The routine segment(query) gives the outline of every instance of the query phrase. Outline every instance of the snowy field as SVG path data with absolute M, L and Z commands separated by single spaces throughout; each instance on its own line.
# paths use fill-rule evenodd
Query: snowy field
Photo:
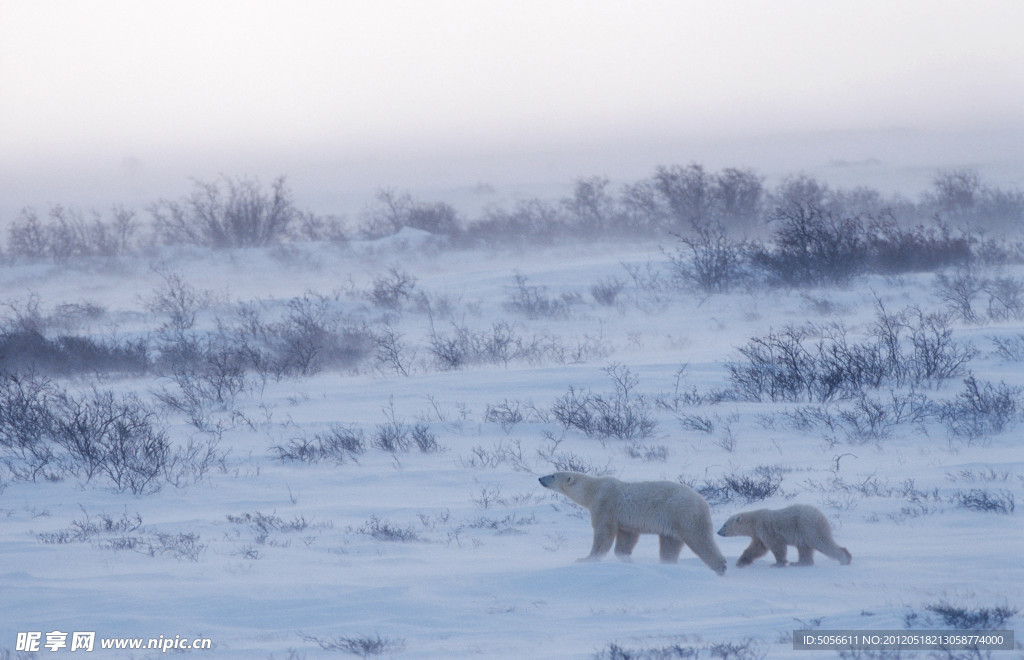
M 394 238 L 233 250 L 161 248 L 143 258 L 0 266 L 0 311 L 6 323 L 33 318 L 52 335 L 150 340 L 150 352 L 168 351 L 172 337 L 242 334 L 245 317 L 286 336 L 288 326 L 330 332 L 364 348 L 360 359 L 324 355 L 340 346 L 319 344 L 308 369 L 249 371 L 213 397 L 213 376 L 79 374 L 45 379 L 52 391 L 83 397 L 107 390 L 155 411 L 147 421 L 171 443 L 212 452 L 168 477 L 126 488 L 104 473 L 60 475 L 45 466 L 31 476 L 9 451 L 0 470 L 0 658 L 58 656 L 17 651 L 18 633 L 95 631 L 97 638 L 211 639 L 212 648 L 191 655 L 222 658 L 308 658 L 353 655 L 411 658 L 837 657 L 837 652 L 795 652 L 793 629 L 951 629 L 950 610 L 1018 633 L 1017 650 L 991 657 L 1023 657 L 1024 539 L 1024 451 L 1015 403 L 1024 384 L 1024 322 L 1011 315 L 967 321 L 950 315 L 948 348 L 963 361 L 947 377 L 906 376 L 864 388 L 860 396 L 739 397 L 728 365 L 744 365 L 743 346 L 793 327 L 843 328 L 849 345 L 870 341 L 881 314 L 900 315 L 909 327 L 949 305 L 937 294 L 936 273 L 857 277 L 847 286 L 824 288 L 751 288 L 704 296 L 672 283 L 671 264 L 658 243 L 604 244 L 507 250 L 440 248 L 425 234 L 407 229 Z M 592 531 L 585 511 L 539 485 L 537 477 L 565 468 L 633 480 L 664 479 L 688 483 L 710 500 L 715 528 L 737 511 L 807 502 L 822 509 L 854 561 L 847 567 L 818 554 L 815 567 L 774 569 L 769 557 L 737 570 L 746 538 L 716 538 L 730 568 L 719 578 L 685 548 L 678 565 L 659 564 L 655 537 L 643 536 L 630 562 L 574 563 L 589 552 Z M 971 374 L 1006 404 L 1002 413 L 973 408 L 970 429 L 957 424 L 955 404 L 972 401 L 965 380 Z M 97 657 L 159 657 L 160 651 L 99 651 Z M 1024 267 L 1005 266 L 990 276 L 1024 278 Z M 814 353 L 818 334 L 803 343 Z

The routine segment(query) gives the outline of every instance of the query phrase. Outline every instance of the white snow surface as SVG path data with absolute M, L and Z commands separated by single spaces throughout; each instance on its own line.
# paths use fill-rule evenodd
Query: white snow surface
M 225 460 L 197 482 L 136 497 L 101 482 L 0 480 L 0 649 L 13 653 L 19 631 L 94 631 L 103 638 L 210 638 L 214 649 L 192 655 L 221 658 L 337 657 L 344 641 L 382 639 L 384 657 L 589 658 L 611 649 L 658 649 L 676 644 L 705 650 L 719 643 L 749 644 L 750 657 L 833 657 L 832 653 L 793 652 L 793 629 L 902 629 L 907 617 L 941 601 L 967 606 L 1024 608 L 1024 527 L 1019 509 L 1007 514 L 962 509 L 952 501 L 958 491 L 983 488 L 1024 502 L 1024 449 L 1019 428 L 969 442 L 953 437 L 937 422 L 898 425 L 889 438 L 859 442 L 823 428 L 801 431 L 784 422 L 784 413 L 806 403 L 728 401 L 673 410 L 655 404 L 680 388 L 706 391 L 728 387 L 726 365 L 745 341 L 790 324 L 842 322 L 856 335 L 873 320 L 876 296 L 891 310 L 910 305 L 938 309 L 932 274 L 860 277 L 847 287 L 809 290 L 763 289 L 705 296 L 678 287 L 640 288 L 623 265 L 667 279 L 669 264 L 657 244 L 562 246 L 511 251 L 446 249 L 411 233 L 376 242 L 227 251 L 161 250 L 144 259 L 0 267 L 0 303 L 38 295 L 43 310 L 88 301 L 106 312 L 77 331 L 126 336 L 155 329 L 160 322 L 145 304 L 168 271 L 211 296 L 199 326 L 211 327 L 242 301 L 274 302 L 316 291 L 367 324 L 392 323 L 412 357 L 408 377 L 366 361 L 356 368 L 268 381 L 239 395 L 229 410 L 217 411 Z M 735 500 L 712 507 L 715 528 L 736 511 L 801 502 L 820 506 L 854 559 L 848 567 L 817 554 L 815 567 L 772 568 L 770 555 L 741 570 L 734 566 L 748 539 L 715 537 L 730 566 L 720 578 L 685 548 L 678 564 L 659 564 L 655 537 L 643 536 L 630 562 L 574 563 L 589 552 L 592 531 L 585 511 L 539 485 L 537 477 L 555 471 L 554 454 L 568 455 L 624 480 L 668 479 L 698 484 L 768 466 L 782 476 L 780 492 L 760 502 Z M 523 361 L 440 370 L 426 349 L 431 317 L 412 299 L 393 311 L 373 306 L 364 292 L 393 266 L 416 278 L 415 290 L 434 300 L 434 327 L 445 332 L 455 323 L 483 330 L 502 318 L 520 333 L 586 346 L 577 359 Z M 629 368 L 657 423 L 652 436 L 636 441 L 591 437 L 560 425 L 548 411 L 569 387 L 601 393 L 613 390 L 606 368 L 614 363 Z M 271 448 L 339 424 L 363 429 L 368 445 L 390 410 L 400 422 L 425 424 L 444 451 L 389 453 L 376 448 L 343 463 L 282 462 Z M 1024 321 L 956 326 L 955 337 L 980 349 L 968 367 L 980 379 L 1024 386 L 1021 364 L 1001 361 L 989 337 L 1024 332 Z M 564 315 L 534 320 L 505 307 L 517 273 L 552 296 L 580 294 Z M 195 560 L 173 553 L 114 548 L 120 536 L 154 537 L 194 533 L 200 548 Z M 77 377 L 60 383 L 71 390 L 99 388 L 136 392 L 148 402 L 165 379 Z M 48 536 L 101 517 L 142 519 L 134 532 L 101 532 L 84 541 L 44 542 Z M 486 409 L 508 399 L 548 413 L 506 426 L 486 420 Z M 169 410 L 160 422 L 176 443 L 206 436 Z M 614 277 L 626 285 L 613 306 L 597 304 L 588 289 Z M 711 434 L 683 427 L 680 413 L 706 415 L 716 426 Z M 368 533 L 375 522 L 416 537 L 409 541 L 379 539 Z M 935 401 L 955 397 L 960 378 L 925 391 Z M 264 534 L 252 520 L 278 520 Z M 160 651 L 135 651 L 133 657 L 157 657 Z M 442 298 L 452 311 L 436 312 Z

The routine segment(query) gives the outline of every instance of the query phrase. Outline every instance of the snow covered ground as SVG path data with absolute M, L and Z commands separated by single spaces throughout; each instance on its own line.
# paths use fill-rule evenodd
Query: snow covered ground
M 144 259 L 0 267 L 0 314 L 17 314 L 35 294 L 44 316 L 71 302 L 100 309 L 73 329 L 79 335 L 131 337 L 154 331 L 167 320 L 154 300 L 172 275 L 199 295 L 197 330 L 234 319 L 239 302 L 254 303 L 270 318 L 303 296 L 377 333 L 390 328 L 398 358 L 376 353 L 354 365 L 251 383 L 224 405 L 206 410 L 208 427 L 201 431 L 179 412 L 163 410 L 159 422 L 175 443 L 216 438 L 225 456 L 199 480 L 141 495 L 117 491 L 101 479 L 22 480 L 0 470 L 0 657 L 16 657 L 19 632 L 95 632 L 98 638 L 209 638 L 213 648 L 193 655 L 226 658 L 332 657 L 346 653 L 408 658 L 477 656 L 491 658 L 690 657 L 831 657 L 835 652 L 794 652 L 790 633 L 796 629 L 949 628 L 931 608 L 944 603 L 969 610 L 1024 609 L 1024 526 L 1012 505 L 1024 502 L 1024 449 L 1018 427 L 972 439 L 955 436 L 936 415 L 898 421 L 876 435 L 854 433 L 840 415 L 852 402 L 712 401 L 704 395 L 730 387 L 727 365 L 750 339 L 796 324 L 842 322 L 851 338 L 868 334 L 880 300 L 888 310 L 941 308 L 931 273 L 899 277 L 865 276 L 839 289 L 756 289 L 706 297 L 669 284 L 668 261 L 656 244 L 566 246 L 508 251 L 443 249 L 410 230 L 378 242 L 227 251 L 163 250 Z M 589 551 L 592 532 L 585 511 L 537 484 L 538 476 L 571 466 L 628 480 L 666 479 L 686 482 L 709 493 L 715 528 L 736 511 L 801 502 L 821 507 L 854 560 L 846 567 L 818 554 L 815 567 L 774 569 L 766 558 L 743 570 L 733 566 L 747 539 L 717 539 L 731 566 L 721 578 L 685 549 L 678 565 L 660 565 L 654 537 L 642 537 L 631 562 L 573 563 Z M 615 399 L 615 374 L 633 384 L 627 400 L 656 424 L 650 434 L 625 439 L 589 434 L 560 423 L 552 408 L 571 392 Z M 981 381 L 1024 387 L 1021 365 L 996 352 L 992 337 L 1014 338 L 1024 331 L 1024 320 L 954 323 L 954 339 L 978 350 L 966 367 Z M 515 336 L 530 349 L 445 370 L 431 351 L 431 327 L 436 338 Z M 176 386 L 167 378 L 78 375 L 59 383 L 71 392 L 97 388 L 136 393 L 149 404 Z M 333 429 L 361 437 L 366 451 L 320 460 L 282 460 L 282 450 L 328 437 Z M 385 451 L 374 444 L 388 429 L 407 439 L 414 430 L 428 450 Z M 963 388 L 962 376 L 919 388 L 929 402 L 951 401 Z M 411 289 L 389 306 L 373 295 L 374 284 L 396 284 L 396 274 L 409 277 Z M 764 491 L 758 500 L 728 488 L 728 477 Z M 597 301 L 592 286 L 622 284 L 611 300 Z M 95 655 L 157 657 L 160 651 L 96 651 Z M 876 402 L 890 399 L 889 386 L 867 392 Z M 1003 626 L 1021 631 L 1019 613 Z M 800 412 L 819 423 L 796 424 Z M 1024 657 L 1019 650 L 993 657 Z

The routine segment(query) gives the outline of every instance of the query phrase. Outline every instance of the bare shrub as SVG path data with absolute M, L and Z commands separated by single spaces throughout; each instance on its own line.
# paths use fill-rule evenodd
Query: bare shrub
M 565 428 L 575 428 L 589 436 L 614 437 L 621 439 L 641 439 L 651 436 L 657 424 L 652 415 L 651 405 L 646 397 L 635 393 L 635 389 L 639 382 L 639 378 L 623 365 L 614 364 L 602 370 L 613 380 L 614 392 L 601 394 L 569 388 L 568 392 L 557 399 L 552 406 L 551 413 Z
M 478 242 L 503 246 L 532 244 L 553 240 L 565 235 L 566 221 L 559 207 L 543 200 L 535 199 L 517 200 L 512 209 L 492 208 L 485 211 L 482 217 L 474 222 L 467 228 L 466 235 L 467 239 Z
M 916 307 L 909 307 L 897 314 L 890 314 L 879 304 L 877 318 L 866 341 L 855 343 L 848 341 L 846 329 L 839 325 L 790 327 L 752 339 L 738 350 L 745 361 L 736 361 L 726 366 L 736 396 L 750 400 L 795 401 L 803 399 L 822 402 L 859 396 L 865 388 L 876 388 L 889 384 L 899 387 L 937 382 L 961 375 L 966 365 L 978 352 L 972 345 L 957 342 L 953 337 L 949 314 L 924 312 Z
M 155 412 L 134 394 L 118 395 L 113 392 L 95 389 L 83 395 L 75 396 L 38 377 L 25 378 L 0 374 L 0 458 L 15 478 L 33 480 L 40 476 L 52 479 L 75 476 L 87 482 L 102 476 L 120 491 L 129 491 L 137 495 L 156 492 L 164 482 L 176 485 L 200 479 L 220 459 L 215 442 L 191 442 L 181 447 L 174 447 L 163 430 L 158 426 Z
M 253 305 L 240 305 L 233 324 L 221 323 L 218 332 L 218 342 L 231 347 L 249 368 L 253 369 L 263 377 L 279 379 L 287 376 L 312 375 L 331 368 L 352 368 L 374 353 L 374 333 L 363 325 L 347 322 L 331 297 L 308 292 L 302 296 L 290 299 L 283 304 L 280 317 L 276 320 L 265 320 L 260 309 Z
M 367 299 L 377 306 L 392 310 L 399 310 L 403 304 L 411 299 L 415 290 L 416 278 L 410 275 L 396 266 L 392 266 L 385 275 L 375 276 L 372 281 L 372 285 L 366 295 Z
M 642 460 L 648 462 L 665 462 L 669 454 L 668 448 L 663 445 L 650 446 L 638 441 L 633 441 L 625 446 L 624 450 L 626 454 L 632 458 Z
M 982 279 L 971 268 L 962 268 L 957 270 L 952 274 L 941 273 L 936 276 L 935 283 L 936 292 L 939 299 L 947 305 L 957 317 L 966 323 L 975 323 L 980 319 L 974 307 L 974 301 L 976 297 L 983 289 Z
M 738 349 L 747 362 L 736 362 L 728 364 L 729 379 L 740 398 L 759 401 L 765 395 L 772 401 L 794 401 L 805 396 L 818 400 L 827 400 L 838 394 L 837 389 L 829 386 L 839 381 L 821 380 L 824 375 L 816 369 L 815 356 L 803 345 L 810 332 L 810 328 L 797 328 L 792 326 L 778 332 L 774 331 L 763 337 L 752 338 L 748 344 Z
M 486 405 L 484 420 L 489 423 L 498 423 L 507 434 L 516 425 L 524 422 L 533 423 L 547 423 L 549 419 L 548 411 L 539 409 L 532 401 L 525 401 L 505 399 L 499 403 Z
M 590 292 L 595 301 L 604 306 L 614 306 L 619 296 L 625 287 L 625 283 L 621 280 L 612 276 L 591 286 Z
M 423 423 L 417 423 L 412 426 L 410 435 L 417 448 L 423 453 L 436 453 L 442 451 L 442 448 L 438 441 L 437 435 L 430 430 L 429 426 Z
M 971 489 L 967 491 L 959 490 L 950 497 L 950 502 L 958 507 L 976 511 L 1009 514 L 1015 510 L 1015 499 L 1012 491 L 1004 490 L 994 492 L 984 489 Z
M 938 617 L 943 627 L 961 630 L 992 630 L 1004 628 L 1006 623 L 1014 617 L 1020 610 L 1005 605 L 986 607 L 955 605 L 946 601 L 941 601 L 937 603 L 925 604 L 924 609 Z M 918 616 L 908 617 L 908 628 L 910 623 L 916 623 Z M 928 620 L 921 623 L 935 627 L 932 621 Z
M 736 641 L 694 644 L 676 643 L 663 646 L 634 648 L 624 647 L 616 643 L 610 643 L 594 655 L 595 660 L 660 660 L 714 658 L 725 660 L 764 660 L 766 654 L 757 640 L 747 639 L 742 641 Z
M 148 372 L 151 367 L 148 341 L 144 338 L 124 340 L 112 338 L 97 339 L 92 337 L 62 335 L 51 339 L 36 330 L 11 329 L 0 329 L 0 370 L 12 373 L 38 372 L 59 376 L 70 376 L 83 373 L 140 375 Z
M 471 449 L 469 457 L 460 457 L 460 465 L 469 468 L 495 468 L 505 463 L 510 464 L 516 471 L 530 472 L 531 470 L 524 457 L 521 444 L 518 439 L 507 442 L 497 442 L 490 451 L 482 446 L 476 446 Z
M 514 277 L 514 285 L 508 289 L 508 299 L 505 304 L 505 308 L 511 311 L 522 314 L 531 319 L 550 318 L 558 318 L 567 316 L 572 306 L 580 302 L 580 295 L 572 293 L 566 293 L 559 297 L 553 297 L 548 294 L 548 287 L 529 285 L 526 276 L 517 273 Z
M 994 385 L 990 382 L 979 383 L 972 373 L 963 382 L 964 388 L 953 400 L 945 402 L 940 406 L 940 418 L 952 437 L 972 440 L 998 433 L 1013 427 L 1020 419 L 1024 404 L 1022 400 L 1022 388 L 1004 384 Z
M 341 317 L 333 311 L 330 301 L 322 296 L 308 294 L 287 301 L 287 316 L 278 324 L 271 327 L 270 339 L 278 360 L 278 368 L 285 374 L 313 375 L 328 367 L 349 366 L 359 361 L 371 351 L 372 341 L 365 329 L 343 325 Z
M 213 427 L 209 416 L 212 411 L 231 409 L 236 397 L 252 388 L 253 384 L 247 374 L 249 353 L 227 343 L 223 336 L 206 336 L 189 333 L 170 332 L 162 334 L 163 353 L 158 364 L 164 374 L 163 379 L 174 387 L 164 386 L 152 393 L 166 407 L 184 415 L 189 422 L 199 430 L 208 431 Z
M 162 241 L 169 244 L 188 244 L 214 248 L 229 248 L 263 246 L 275 244 L 286 238 L 292 225 L 300 215 L 293 203 L 291 192 L 282 177 L 275 180 L 269 191 L 265 191 L 258 181 L 250 179 L 233 179 L 224 177 L 214 182 L 195 181 L 193 192 L 181 201 L 162 200 L 150 207 L 156 231 Z
M 966 364 L 978 353 L 972 344 L 960 344 L 954 340 L 949 315 L 941 313 L 926 314 L 915 308 L 909 308 L 910 319 L 908 325 L 910 336 L 911 350 L 906 359 L 910 382 L 914 384 L 944 380 L 962 375 Z
M 204 455 L 173 448 L 165 432 L 157 428 L 154 413 L 137 397 L 131 394 L 118 396 L 114 392 L 94 390 L 80 399 L 62 392 L 54 401 L 55 411 L 50 432 L 54 443 L 65 451 L 65 471 L 89 480 L 98 475 L 105 475 L 119 491 L 127 490 L 137 495 L 156 492 L 163 481 L 176 482 L 187 472 L 199 471 L 200 478 L 215 460 L 212 450 Z M 194 464 L 197 457 L 203 465 Z
M 578 455 L 572 452 L 564 451 L 566 452 L 554 452 L 541 454 L 550 465 L 557 471 L 575 472 L 597 476 L 605 476 L 615 473 L 608 464 L 602 467 L 596 466 L 589 460 Z
M 393 524 L 388 520 L 373 516 L 355 531 L 358 533 L 369 536 L 379 541 L 406 542 L 413 541 L 418 541 L 422 539 L 412 527 L 401 527 Z
M 992 277 L 985 281 L 982 288 L 984 292 L 988 296 L 987 305 L 987 317 L 994 321 L 1021 320 L 1024 316 L 1024 280 L 1010 276 Z
M 681 426 L 686 430 L 708 434 L 712 434 L 715 429 L 715 425 L 712 419 L 708 416 L 696 414 L 682 413 L 677 416 Z
M 353 459 L 366 452 L 365 433 L 354 425 L 345 426 L 334 423 L 327 432 L 314 434 L 312 438 L 303 437 L 291 439 L 286 445 L 278 445 L 271 448 L 279 460 L 313 463 L 330 460 L 340 464 Z
M 436 434 L 432 432 L 427 424 L 419 422 L 410 426 L 395 413 L 393 401 L 389 401 L 388 405 L 383 409 L 386 419 L 384 423 L 377 425 L 372 441 L 374 447 L 393 454 L 410 451 L 414 445 L 423 453 L 434 453 L 443 451 L 443 447 L 438 443 Z
M 15 260 L 33 261 L 48 260 L 58 263 L 64 263 L 74 258 L 89 257 L 111 257 L 131 252 L 136 246 L 134 236 L 137 230 L 135 213 L 122 207 L 113 207 L 110 220 L 104 220 L 100 213 L 93 212 L 91 219 L 86 219 L 82 212 L 57 205 L 50 209 L 48 220 L 42 221 L 34 209 L 25 209 L 8 227 L 8 253 Z
M 562 205 L 568 215 L 568 221 L 573 227 L 587 236 L 599 236 L 607 232 L 616 224 L 617 212 L 614 200 L 607 190 L 610 181 L 604 177 L 578 178 L 574 185 L 572 196 L 561 200 Z
M 152 313 L 167 317 L 163 329 L 185 331 L 193 328 L 198 311 L 211 305 L 214 299 L 211 292 L 197 289 L 183 280 L 180 274 L 162 270 L 156 270 L 163 280 L 163 284 L 153 291 L 152 295 L 144 302 L 146 309 Z
M 659 166 L 654 176 L 654 182 L 659 193 L 667 203 L 674 225 L 678 227 L 692 226 L 696 224 L 705 224 L 714 218 L 715 212 L 714 177 L 699 164 L 693 163 L 687 166 Z
M 848 429 L 848 437 L 854 441 L 882 440 L 889 437 L 897 423 L 897 419 L 889 407 L 882 401 L 868 397 L 863 394 L 855 399 L 852 406 L 839 411 L 839 417 Z
M 410 194 L 388 188 L 378 190 L 375 196 L 376 203 L 367 211 L 361 233 L 371 238 L 378 238 L 395 234 L 404 227 L 416 228 L 436 235 L 453 236 L 459 233 L 461 226 L 456 210 L 450 205 L 444 202 L 428 203 L 415 201 Z
M 83 510 L 86 519 L 73 521 L 69 529 L 37 534 L 37 539 L 42 543 L 53 543 L 60 544 L 76 542 L 92 542 L 94 547 L 113 551 L 130 550 L 153 557 L 160 555 L 167 555 L 179 560 L 198 561 L 206 546 L 199 542 L 199 534 L 151 532 L 140 533 L 142 526 L 142 517 L 137 513 L 130 517 L 125 511 L 119 518 L 106 514 L 101 514 L 95 518 Z
M 253 535 L 254 542 L 259 545 L 267 544 L 271 535 L 278 532 L 289 533 L 306 531 L 312 523 L 303 516 L 295 516 L 290 520 L 286 520 L 275 513 L 267 514 L 258 511 L 235 515 L 230 513 L 226 517 L 229 523 L 247 526 Z
M 438 368 L 445 370 L 455 370 L 478 364 L 500 364 L 507 367 L 514 360 L 538 360 L 546 349 L 538 338 L 522 336 L 515 327 L 506 321 L 500 320 L 493 322 L 488 330 L 474 330 L 463 324 L 451 323 L 451 331 L 447 333 L 438 332 L 431 323 L 428 350 L 433 357 Z
M 377 425 L 372 441 L 373 445 L 377 448 L 390 453 L 396 453 L 409 451 L 412 445 L 412 441 L 409 427 L 403 423 L 392 419 L 384 423 Z
M 762 465 L 754 469 L 752 474 L 728 474 L 717 480 L 706 479 L 700 484 L 692 483 L 688 484 L 705 498 L 711 506 L 716 506 L 732 502 L 738 499 L 747 504 L 767 499 L 779 493 L 783 477 L 781 469 Z
M 951 274 L 940 273 L 936 276 L 934 284 L 937 296 L 951 311 L 965 323 L 979 323 L 983 321 L 994 321 L 1019 320 L 1024 317 L 1024 282 L 1019 278 L 1008 276 L 985 277 L 970 267 L 961 267 Z M 974 306 L 984 304 L 984 311 L 979 311 Z M 977 299 L 985 297 L 983 303 Z
M 373 343 L 376 348 L 376 358 L 379 368 L 385 372 L 391 372 L 403 376 L 409 376 L 412 367 L 413 353 L 402 339 L 403 335 L 389 324 L 385 324 L 382 328 L 371 333 Z
M 954 233 L 946 225 L 930 226 L 919 225 L 911 229 L 903 229 L 887 209 L 882 216 L 875 216 L 866 227 L 866 239 L 870 269 L 875 272 L 888 273 L 920 272 L 953 266 L 964 267 L 973 260 L 971 239 L 962 233 Z
M 35 481 L 39 477 L 56 478 L 60 472 L 54 445 L 50 441 L 49 431 L 52 425 L 51 403 L 57 394 L 57 389 L 48 381 L 38 376 L 21 376 L 0 372 L 0 460 L 15 478 Z
M 150 345 L 146 338 L 95 337 L 87 335 L 53 334 L 54 329 L 67 331 L 79 325 L 86 319 L 92 320 L 101 317 L 106 311 L 91 303 L 59 305 L 50 315 L 42 311 L 39 297 L 31 293 L 25 301 L 10 301 L 3 304 L 8 312 L 0 323 L 0 372 L 19 373 L 42 373 L 58 376 L 69 376 L 84 373 L 109 374 L 144 374 L 150 369 Z
M 1004 337 L 994 336 L 990 338 L 996 348 L 996 354 L 1004 360 L 1011 362 L 1019 362 L 1024 361 L 1024 333 L 1017 334 Z
M 724 227 L 719 224 L 694 224 L 690 233 L 676 235 L 684 247 L 665 254 L 672 264 L 673 281 L 676 285 L 685 290 L 695 289 L 706 294 L 728 292 L 746 279 L 745 243 L 729 238 Z
M 139 529 L 142 525 L 142 518 L 137 512 L 130 517 L 125 510 L 118 519 L 108 514 L 100 514 L 94 518 L 82 509 L 86 519 L 72 521 L 70 529 L 36 534 L 37 538 L 40 542 L 50 544 L 61 544 L 75 542 L 85 542 L 103 534 L 124 533 L 130 533 Z
M 796 200 L 777 206 L 769 218 L 777 224 L 772 243 L 768 245 L 755 245 L 750 250 L 751 261 L 766 273 L 771 283 L 792 286 L 832 284 L 843 284 L 866 269 L 868 260 L 864 224 L 860 218 L 836 216 L 818 201 Z
M 317 644 L 321 649 L 331 652 L 342 652 L 366 658 L 371 656 L 390 655 L 404 652 L 406 645 L 405 640 L 398 638 L 394 639 L 384 638 L 377 634 L 373 636 L 341 636 L 329 639 L 320 638 L 308 635 L 301 635 L 303 639 Z

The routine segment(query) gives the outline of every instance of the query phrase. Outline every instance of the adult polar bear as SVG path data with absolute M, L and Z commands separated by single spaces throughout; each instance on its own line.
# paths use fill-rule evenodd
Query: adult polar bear
M 699 494 L 687 486 L 667 481 L 645 482 L 624 482 L 611 477 L 596 477 L 574 472 L 559 472 L 539 478 L 541 485 L 561 493 L 589 510 L 594 533 L 591 553 L 578 561 L 595 561 L 606 555 L 615 541 L 615 555 L 627 561 L 641 534 L 655 534 L 659 536 L 661 562 L 676 563 L 684 544 L 688 545 L 707 566 L 720 575 L 725 573 L 727 562 L 717 547 L 708 504 Z

